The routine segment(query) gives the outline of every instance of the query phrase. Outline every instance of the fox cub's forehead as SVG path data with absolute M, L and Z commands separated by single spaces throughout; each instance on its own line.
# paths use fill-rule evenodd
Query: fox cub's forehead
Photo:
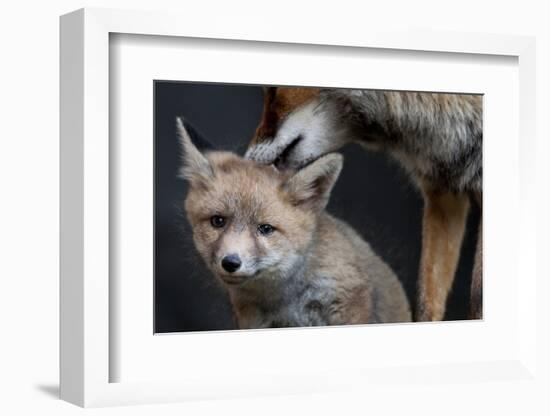
M 266 209 L 273 208 L 274 204 L 283 203 L 279 189 L 287 174 L 281 173 L 271 166 L 260 165 L 252 161 L 243 159 L 231 153 L 219 152 L 212 152 L 207 155 L 214 172 L 214 177 L 208 187 L 209 191 L 207 196 L 211 203 L 219 206 L 223 203 L 224 208 L 240 212 L 246 212 L 259 214 Z
M 231 153 L 225 152 L 212 152 L 206 155 L 213 168 L 216 178 L 222 181 L 230 180 L 235 181 L 236 186 L 242 185 L 259 184 L 267 186 L 279 186 L 286 178 L 286 174 L 280 172 L 272 166 L 262 165 L 250 160 L 244 159 Z

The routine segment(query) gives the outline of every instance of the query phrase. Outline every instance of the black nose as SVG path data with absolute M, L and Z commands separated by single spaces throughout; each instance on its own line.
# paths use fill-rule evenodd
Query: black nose
M 241 261 L 238 255 L 234 254 L 229 255 L 223 258 L 221 263 L 223 268 L 228 272 L 232 273 L 239 269 L 241 265 Z

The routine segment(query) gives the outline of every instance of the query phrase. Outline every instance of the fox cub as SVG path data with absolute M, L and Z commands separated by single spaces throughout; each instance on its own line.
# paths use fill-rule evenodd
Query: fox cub
M 228 152 L 215 151 L 201 152 L 191 140 L 196 135 L 178 118 L 178 127 L 183 153 L 183 165 L 179 175 L 189 182 L 189 190 L 184 204 L 187 217 L 192 227 L 194 243 L 207 266 L 221 281 L 228 292 L 239 328 L 287 327 L 402 322 L 411 320 L 409 305 L 401 284 L 391 269 L 351 227 L 327 213 L 325 209 L 332 189 L 342 168 L 343 157 L 336 153 L 328 154 L 299 170 L 279 171 L 273 166 L 261 165 Z

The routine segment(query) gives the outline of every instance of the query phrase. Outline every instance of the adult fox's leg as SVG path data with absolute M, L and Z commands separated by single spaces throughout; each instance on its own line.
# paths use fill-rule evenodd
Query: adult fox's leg
M 477 240 L 477 244 L 472 277 L 471 291 L 470 308 L 470 319 L 482 319 L 482 267 L 483 263 L 482 259 L 483 231 L 483 211 L 481 197 L 481 193 L 475 197 L 479 204 L 481 211 L 481 215 Z
M 466 194 L 455 194 L 448 192 L 440 192 L 431 190 L 428 185 L 423 188 L 424 200 L 424 210 L 422 240 L 422 248 L 416 312 L 417 321 L 435 321 L 443 319 L 445 311 L 447 297 L 453 282 L 463 239 L 469 207 L 469 200 Z

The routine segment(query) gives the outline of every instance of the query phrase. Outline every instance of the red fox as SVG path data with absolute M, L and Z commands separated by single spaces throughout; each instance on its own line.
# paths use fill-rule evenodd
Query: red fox
M 298 168 L 325 154 L 335 151 L 348 143 L 358 143 L 369 149 L 385 151 L 400 162 L 420 189 L 424 198 L 424 211 L 421 259 L 416 310 L 416 320 L 443 320 L 447 296 L 454 278 L 465 228 L 470 199 L 482 206 L 482 96 L 478 95 L 307 88 L 271 87 L 265 90 L 263 115 L 255 136 L 249 146 L 246 157 L 261 163 L 274 164 L 281 168 Z M 482 298 L 482 227 L 480 223 L 472 282 L 470 312 L 472 318 L 481 318 Z
M 411 321 L 409 304 L 400 282 L 391 269 L 351 227 L 327 213 L 325 209 L 332 189 L 342 168 L 343 156 L 334 153 L 328 154 L 300 169 L 280 171 L 273 166 L 262 165 L 229 152 L 213 151 L 201 152 L 194 143 L 196 133 L 179 118 L 177 124 L 183 152 L 183 165 L 179 176 L 188 181 L 189 189 L 184 204 L 186 215 L 191 225 L 195 246 L 207 266 L 219 279 L 228 292 L 239 328 L 293 327 L 398 322 Z

